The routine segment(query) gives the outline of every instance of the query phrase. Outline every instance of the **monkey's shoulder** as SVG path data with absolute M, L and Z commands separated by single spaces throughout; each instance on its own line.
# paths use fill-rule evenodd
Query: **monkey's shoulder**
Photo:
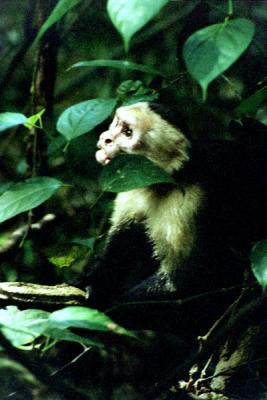
M 205 197 L 205 192 L 201 184 L 196 182 L 180 185 L 161 184 L 133 190 L 127 192 L 119 193 L 116 197 L 114 204 L 114 209 L 111 222 L 114 229 L 116 226 L 126 224 L 130 221 L 139 222 L 146 222 L 151 223 L 156 220 L 163 227 L 168 222 L 179 219 L 184 214 L 193 214 L 202 207 Z

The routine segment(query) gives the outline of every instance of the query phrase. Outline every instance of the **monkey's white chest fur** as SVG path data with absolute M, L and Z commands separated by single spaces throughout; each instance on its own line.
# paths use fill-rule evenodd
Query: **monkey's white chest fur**
M 196 185 L 190 185 L 183 191 L 178 188 L 173 188 L 165 193 L 161 193 L 155 189 L 148 187 L 118 194 L 115 200 L 115 204 L 113 214 L 111 218 L 112 223 L 110 233 L 120 230 L 122 226 L 132 222 L 144 224 L 148 236 L 152 243 L 155 257 L 161 260 L 160 272 L 165 272 L 172 273 L 178 264 L 188 257 L 194 244 L 196 232 L 196 224 L 195 219 L 203 202 L 203 193 L 201 188 Z

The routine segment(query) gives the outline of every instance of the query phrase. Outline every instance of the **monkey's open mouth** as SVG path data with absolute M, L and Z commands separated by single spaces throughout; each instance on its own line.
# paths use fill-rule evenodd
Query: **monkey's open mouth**
M 105 153 L 104 160 L 103 161 L 104 165 L 106 165 L 114 158 L 109 155 Z
M 108 164 L 111 161 L 112 157 L 111 157 L 102 149 L 101 149 L 96 152 L 96 158 L 97 162 L 104 166 Z

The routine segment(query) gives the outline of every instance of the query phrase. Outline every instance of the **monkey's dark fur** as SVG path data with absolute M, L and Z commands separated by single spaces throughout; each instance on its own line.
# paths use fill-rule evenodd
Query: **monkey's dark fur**
M 131 106 L 119 108 L 109 129 L 101 135 L 98 144 L 97 160 L 104 165 L 119 153 L 142 154 L 170 173 L 175 179 L 176 185 L 160 184 L 119 194 L 115 202 L 109 235 L 104 253 L 88 275 L 87 282 L 92 288 L 90 302 L 97 307 L 106 307 L 115 301 L 128 300 L 175 299 L 242 282 L 242 272 L 248 265 L 248 254 L 253 244 L 267 235 L 267 128 L 266 140 L 237 142 L 231 141 L 195 141 L 188 137 L 180 121 L 167 110 L 156 104 L 138 103 Z

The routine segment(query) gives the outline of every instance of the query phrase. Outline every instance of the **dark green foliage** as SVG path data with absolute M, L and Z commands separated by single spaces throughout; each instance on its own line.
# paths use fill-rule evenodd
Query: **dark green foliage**
M 242 129 L 242 118 L 249 116 L 267 125 L 266 54 L 267 20 L 264 2 L 259 0 L 251 2 L 231 0 L 220 1 L 116 0 L 63 0 L 42 2 L 32 1 L 3 0 L 2 11 L 0 50 L 1 62 L 0 97 L 0 281 L 13 280 L 53 285 L 79 276 L 87 264 L 91 265 L 102 254 L 108 228 L 114 193 L 161 183 L 174 184 L 172 177 L 143 157 L 122 155 L 103 168 L 95 160 L 96 145 L 99 134 L 107 129 L 116 107 L 142 101 L 157 101 L 176 106 L 187 122 L 189 132 L 194 139 L 231 138 L 228 127 L 231 120 Z M 67 366 L 72 359 L 67 350 L 76 344 L 95 348 L 99 357 L 90 370 L 85 365 L 81 370 L 73 363 L 79 388 L 84 384 L 84 399 L 113 400 L 146 398 L 147 386 L 156 387 L 155 380 L 160 380 L 165 357 L 165 344 L 173 340 L 172 336 L 165 332 L 164 317 L 158 324 L 164 332 L 163 346 L 156 344 L 152 355 L 143 342 L 139 356 L 145 366 L 150 357 L 159 364 L 159 370 L 143 371 L 133 355 L 130 343 L 117 352 L 118 338 L 131 340 L 133 333 L 116 324 L 104 313 L 86 307 L 75 307 L 44 311 L 34 307 L 21 311 L 17 307 L 0 308 L 0 331 L 17 348 L 43 350 L 54 359 L 53 370 Z M 261 287 L 266 288 L 266 240 L 255 245 L 251 256 L 252 270 Z M 37 56 L 47 38 L 57 58 L 52 67 L 44 72 L 42 63 L 36 63 Z M 175 340 L 170 347 L 169 358 L 175 357 L 175 367 L 181 362 L 177 353 L 177 339 L 185 360 L 191 354 L 181 343 L 179 331 Z M 124 313 L 113 311 L 118 320 L 123 314 L 133 328 L 134 321 L 140 324 L 138 306 L 135 312 L 126 305 Z M 162 314 L 171 312 L 179 320 L 179 306 L 159 304 L 152 307 L 163 310 Z M 183 311 L 180 324 L 191 325 L 190 316 L 199 314 L 189 306 Z M 48 10 L 41 27 L 37 22 L 40 4 Z M 33 75 L 37 71 L 41 83 L 37 91 L 33 84 Z M 254 129 L 244 141 L 254 143 Z M 144 335 L 148 342 L 153 341 L 154 335 L 148 331 Z M 85 375 L 86 368 L 86 383 L 80 383 L 77 374 Z M 120 364 L 127 365 L 125 374 L 118 371 Z M 95 385 L 90 383 L 89 376 L 97 376 Z M 133 384 L 139 372 L 138 388 Z M 51 78 L 51 92 L 46 86 Z M 167 371 L 174 371 L 167 362 Z M 64 351 L 56 354 L 61 345 Z M 120 379 L 124 379 L 122 389 Z
M 257 243 L 252 250 L 251 255 L 251 264 L 252 270 L 255 276 L 259 283 L 263 288 L 264 289 L 266 289 L 267 283 L 267 241 L 265 240 L 264 240 Z
M 187 67 L 190 73 L 197 81 L 200 85 L 203 91 L 203 98 L 206 99 L 207 93 L 207 89 L 210 83 L 219 76 L 233 64 L 246 49 L 252 40 L 254 32 L 254 25 L 251 21 L 244 19 L 237 19 L 235 20 L 228 20 L 222 23 L 213 25 L 200 30 L 191 35 L 185 43 L 183 51 L 183 56 Z
M 161 183 L 175 183 L 174 179 L 167 173 L 142 156 L 136 156 L 124 155 L 126 156 L 121 156 L 112 161 L 103 171 L 100 176 L 100 186 L 103 191 L 118 193 L 128 191 L 133 189 Z
M 132 333 L 116 324 L 108 317 L 99 311 L 83 307 L 68 307 L 51 313 L 36 309 L 30 309 L 21 311 L 12 305 L 6 309 L 0 309 L 0 330 L 11 342 L 16 347 L 26 350 L 31 350 L 37 338 L 43 337 L 48 339 L 63 340 L 77 342 L 89 346 L 104 347 L 98 340 L 85 337 L 79 336 L 71 332 L 68 328 L 81 328 L 88 331 L 104 331 L 134 337 Z

